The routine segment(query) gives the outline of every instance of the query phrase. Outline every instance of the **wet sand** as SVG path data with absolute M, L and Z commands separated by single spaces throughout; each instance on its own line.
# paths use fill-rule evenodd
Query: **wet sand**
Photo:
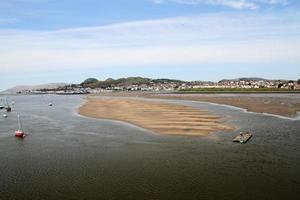
M 117 120 L 127 122 L 152 131 L 156 133 L 167 135 L 178 135 L 199 136 L 203 136 L 215 131 L 229 131 L 234 129 L 232 126 L 222 123 L 222 118 L 219 116 L 213 115 L 205 111 L 203 111 L 186 106 L 157 102 L 119 98 L 101 98 L 89 97 L 88 102 L 79 109 L 79 114 L 86 116 L 101 119 Z
M 298 111 L 300 111 L 300 101 L 295 101 L 291 99 L 285 98 L 264 97 L 250 96 L 228 96 L 206 95 L 183 95 L 179 94 L 179 95 L 173 94 L 175 95 L 158 95 L 157 98 L 176 99 L 187 100 L 200 101 L 204 101 L 218 104 L 222 104 L 229 105 L 245 109 L 250 112 L 263 113 L 278 115 L 288 117 L 295 117 Z
M 285 98 L 279 95 L 275 97 L 269 96 L 268 95 L 264 96 L 252 94 L 235 95 L 235 94 L 230 95 L 214 94 L 176 94 L 168 93 L 170 94 L 156 93 L 144 93 L 140 92 L 134 93 L 135 92 L 129 93 L 116 93 L 102 94 L 107 96 L 135 96 L 147 98 L 168 99 L 183 100 L 202 101 L 219 104 L 223 104 L 237 107 L 245 109 L 250 112 L 263 113 L 278 115 L 286 117 L 295 117 L 300 110 L 300 103 L 299 99 Z

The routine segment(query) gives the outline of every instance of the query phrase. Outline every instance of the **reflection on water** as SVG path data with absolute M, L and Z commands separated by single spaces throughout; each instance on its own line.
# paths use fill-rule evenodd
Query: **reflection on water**
M 73 110 L 84 100 L 79 96 L 52 96 L 48 98 L 41 96 L 17 96 L 12 98 L 16 103 L 7 119 L 0 118 L 0 199 L 131 199 L 295 199 L 299 196 L 300 180 L 300 121 L 282 119 L 274 117 L 248 113 L 222 106 L 185 101 L 170 101 L 203 109 L 210 110 L 215 113 L 227 116 L 228 122 L 238 127 L 236 131 L 230 132 L 216 133 L 207 138 L 174 136 L 161 136 L 127 124 L 105 120 L 99 120 L 91 119 L 77 115 Z M 245 145 L 235 144 L 230 141 L 241 130 L 250 130 L 255 136 Z M 20 113 L 24 129 L 28 134 L 27 138 L 20 140 L 14 137 L 14 130 L 17 125 L 17 113 Z M 49 100 L 53 103 L 53 107 L 48 106 Z

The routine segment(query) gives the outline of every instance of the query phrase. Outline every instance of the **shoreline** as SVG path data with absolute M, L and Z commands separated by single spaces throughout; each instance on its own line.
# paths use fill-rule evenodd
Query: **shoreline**
M 150 131 L 163 135 L 201 136 L 205 136 L 213 132 L 226 131 L 230 131 L 235 130 L 233 126 L 226 124 L 222 121 L 222 117 L 208 113 L 210 112 L 200 110 L 187 106 L 179 105 L 175 105 L 163 102 L 154 102 L 120 98 L 98 98 L 88 97 L 86 103 L 78 109 L 79 114 L 88 117 L 99 119 L 120 121 L 131 124 Z

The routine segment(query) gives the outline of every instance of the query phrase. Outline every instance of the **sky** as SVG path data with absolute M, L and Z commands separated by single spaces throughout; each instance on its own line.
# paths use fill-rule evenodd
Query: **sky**
M 217 81 L 224 78 L 251 77 L 260 77 L 274 79 L 300 79 L 300 0 L 295 0 L 0 0 L 0 91 L 15 85 L 28 85 L 59 82 L 78 83 L 89 77 L 93 77 L 103 80 L 110 77 L 115 78 L 134 76 L 140 76 L 154 78 L 173 78 L 185 80 L 208 80 Z

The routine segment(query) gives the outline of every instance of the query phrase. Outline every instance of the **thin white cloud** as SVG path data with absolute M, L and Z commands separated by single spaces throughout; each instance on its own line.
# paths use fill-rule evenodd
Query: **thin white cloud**
M 255 0 L 262 3 L 273 4 L 279 4 L 284 5 L 288 4 L 288 0 Z
M 0 67 L 1 71 L 37 70 L 58 69 L 97 68 L 113 66 L 130 66 L 165 65 L 219 63 L 300 63 L 299 53 L 300 49 L 300 15 L 296 13 L 267 14 L 261 15 L 222 13 L 224 14 L 212 14 L 156 20 L 140 21 L 97 27 L 91 27 L 50 31 L 34 31 L 0 30 Z
M 14 23 L 18 21 L 18 19 L 14 18 L 0 18 L 0 25 L 3 24 L 9 24 Z
M 13 7 L 17 5 L 25 4 L 29 5 L 27 4 L 40 4 L 52 1 L 54 0 L 8 0 L 10 1 L 6 0 L 0 0 L 0 8 L 9 8 Z
M 237 9 L 255 9 L 260 8 L 262 4 L 277 5 L 275 4 L 286 5 L 288 0 L 153 0 L 153 2 L 157 4 L 161 4 L 170 2 L 174 3 L 185 4 L 195 5 L 202 4 L 217 6 L 222 6 L 229 7 Z

